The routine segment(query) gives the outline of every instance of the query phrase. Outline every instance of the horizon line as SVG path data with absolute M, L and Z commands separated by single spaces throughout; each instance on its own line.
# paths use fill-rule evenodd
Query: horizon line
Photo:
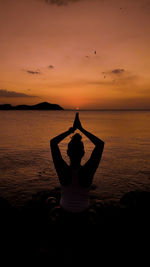
M 63 106 L 63 110 L 66 111 L 74 111 L 78 112 L 83 111 L 150 111 L 150 108 L 96 108 L 98 109 L 90 108 L 92 109 L 84 108 L 86 109 L 82 108 L 84 109 L 77 108 L 79 109 L 75 108 L 64 108 Z M 4 104 L 0 103 L 0 105 L 11 105 L 13 107 L 20 106 L 20 104 L 18 105 L 14 106 L 11 104 L 6 103 Z M 41 102 L 37 104 L 46 103 L 54 105 L 58 105 L 59 104 L 54 104 L 44 101 L 45 102 Z M 33 106 L 30 104 L 21 104 L 21 105 L 25 106 L 23 105 L 28 106 Z
M 111 109 L 113 108 L 108 109 L 110 108 L 98 109 L 68 109 L 64 108 L 65 111 L 74 111 L 78 112 L 83 111 L 150 111 L 150 108 L 142 109 L 144 108 L 133 108 L 135 109 L 128 108 L 128 109 L 126 108 L 120 109 L 115 108 Z

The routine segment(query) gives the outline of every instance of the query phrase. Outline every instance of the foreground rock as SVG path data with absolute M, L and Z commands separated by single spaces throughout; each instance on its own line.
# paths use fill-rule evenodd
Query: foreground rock
M 62 213 L 59 206 L 60 196 L 60 189 L 56 188 L 50 191 L 39 192 L 19 210 L 13 207 L 5 200 L 0 198 L 1 226 L 1 242 L 3 245 L 2 255 L 9 256 L 19 262 L 20 257 L 28 262 L 31 257 L 35 265 L 41 263 L 41 266 L 59 266 L 63 263 L 67 266 L 77 266 L 79 260 L 83 265 L 91 263 L 91 266 L 96 266 L 97 260 L 105 260 L 106 265 L 111 257 L 111 263 L 120 261 L 120 255 L 125 259 L 133 258 L 135 262 L 135 255 L 132 250 L 136 248 L 136 258 L 140 247 L 140 252 L 146 243 L 139 241 L 142 235 L 144 230 L 149 231 L 149 225 L 150 221 L 149 217 L 150 205 L 150 192 L 141 192 L 137 191 L 127 193 L 121 198 L 119 202 L 104 202 L 91 193 L 91 205 L 87 216 L 79 217 L 77 220 L 73 217 L 67 216 Z M 138 242 L 135 240 L 138 236 Z
M 125 194 L 118 202 L 114 201 L 103 201 L 97 197 L 94 193 L 91 193 L 90 198 L 90 206 L 88 216 L 81 218 L 80 219 L 79 223 L 82 223 L 81 219 L 83 219 L 83 222 L 87 224 L 105 224 L 109 223 L 111 225 L 113 221 L 124 224 L 124 219 L 126 222 L 129 220 L 131 224 L 131 219 L 135 220 L 138 215 L 141 219 L 149 217 L 150 205 L 150 192 L 144 191 L 132 191 Z M 65 222 L 65 218 L 66 214 L 63 214 L 59 205 L 60 199 L 60 189 L 59 187 L 49 191 L 45 191 L 39 192 L 33 195 L 31 200 L 30 200 L 19 210 L 11 205 L 6 199 L 0 198 L 0 209 L 2 221 L 9 221 L 9 218 L 17 219 L 18 221 L 18 216 L 24 220 L 29 221 L 29 224 L 35 222 L 39 224 L 41 223 L 50 225 L 53 224 L 62 224 L 67 223 L 70 217 L 67 217 L 67 221 Z

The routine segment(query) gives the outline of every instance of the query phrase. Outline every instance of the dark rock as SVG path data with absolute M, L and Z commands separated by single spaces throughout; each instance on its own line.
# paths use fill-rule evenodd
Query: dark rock
M 63 223 L 62 217 L 61 214 L 61 210 L 60 206 L 52 206 L 54 207 L 50 210 L 49 214 L 50 222 L 53 223 L 59 223 L 59 224 Z
M 98 187 L 94 184 L 91 185 L 91 190 L 94 190 Z
M 35 105 L 22 105 L 12 106 L 9 104 L 0 105 L 0 110 L 63 110 L 63 108 L 57 104 L 51 104 L 47 102 L 43 102 Z
M 120 203 L 127 206 L 128 207 L 141 208 L 139 207 L 146 208 L 150 207 L 150 192 L 144 191 L 131 191 L 127 193 L 120 199 Z
M 5 199 L 1 197 L 0 198 L 0 210 L 4 209 L 2 210 L 8 210 L 12 209 L 12 207 L 9 202 Z
M 41 263 L 42 266 L 47 266 L 46 259 L 53 266 L 63 265 L 64 250 L 69 245 L 70 250 L 81 256 L 84 263 L 91 263 L 91 266 L 99 260 L 99 257 L 104 257 L 105 263 L 109 254 L 112 262 L 120 261 L 117 255 L 122 255 L 123 258 L 129 259 L 131 255 L 135 259 L 134 254 L 129 253 L 136 247 L 136 252 L 145 244 L 139 242 L 140 234 L 146 227 L 146 221 L 149 229 L 149 220 L 148 220 L 150 200 L 150 192 L 130 192 L 126 194 L 120 199 L 120 203 L 111 201 L 103 201 L 96 196 L 92 198 L 92 203 L 88 213 L 78 216 L 62 211 L 59 205 L 60 197 L 60 189 L 59 187 L 49 191 L 37 192 L 19 211 L 12 207 L 7 200 L 0 198 L 1 223 L 3 220 L 3 227 L 1 227 L 1 234 L 4 233 L 4 238 L 1 237 L 3 245 L 3 251 L 8 257 L 12 254 L 17 260 L 19 255 L 28 262 L 31 257 L 35 264 Z M 134 238 L 134 231 L 138 238 L 138 244 Z M 134 230 L 138 227 L 138 232 Z
M 46 205 L 48 205 L 49 209 L 50 209 L 56 206 L 57 204 L 58 206 L 58 200 L 54 197 L 48 197 L 46 200 Z
M 9 104 L 4 104 L 0 105 L 0 110 L 12 110 L 14 108 Z

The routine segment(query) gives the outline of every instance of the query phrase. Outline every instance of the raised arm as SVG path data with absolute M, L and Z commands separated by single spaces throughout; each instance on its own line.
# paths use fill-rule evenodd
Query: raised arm
M 58 144 L 65 138 L 75 131 L 76 130 L 72 127 L 67 131 L 66 131 L 50 140 L 50 144 L 52 156 L 55 168 L 58 175 L 61 180 L 62 175 L 65 170 L 68 166 L 66 162 L 63 160 Z
M 95 146 L 90 157 L 90 158 L 83 166 L 84 175 L 83 176 L 85 179 L 84 183 L 90 184 L 92 181 L 93 177 L 100 162 L 103 151 L 104 146 L 104 142 L 99 138 L 94 135 L 83 128 L 79 119 L 79 115 L 77 112 L 76 117 L 74 123 L 74 127 L 78 128 Z
M 100 147 L 104 146 L 104 142 L 99 138 L 94 135 L 83 128 L 80 129 L 80 130 L 86 137 L 90 139 L 90 140 L 95 146 L 99 146 Z
M 70 127 L 72 128 L 68 128 L 70 129 L 66 131 L 51 139 L 50 142 L 51 145 L 58 145 L 58 143 L 59 143 L 69 135 L 75 131 L 75 128 L 74 127 Z
M 99 138 L 94 135 L 83 128 L 79 119 L 79 113 L 76 113 L 76 115 L 74 123 L 74 127 L 78 128 L 88 139 L 90 139 L 91 142 L 96 146 L 104 146 L 104 142 Z
M 82 128 L 81 127 L 81 132 L 85 134 L 95 146 L 95 148 L 93 150 L 89 160 L 85 163 L 84 167 L 86 171 L 92 175 L 96 172 L 96 168 L 97 169 L 101 159 L 103 151 L 104 146 L 104 142 L 100 139 L 94 135 Z

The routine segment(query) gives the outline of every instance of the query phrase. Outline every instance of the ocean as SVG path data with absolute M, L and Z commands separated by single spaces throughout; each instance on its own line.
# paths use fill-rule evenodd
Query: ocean
M 12 205 L 21 206 L 27 201 L 32 198 L 32 195 L 40 191 L 49 190 L 60 185 L 57 176 L 53 163 L 51 155 L 49 142 L 51 138 L 69 129 L 73 123 L 76 111 L 17 111 L 0 111 L 0 196 L 7 199 Z M 133 190 L 150 190 L 150 111 L 79 111 L 80 120 L 84 128 L 100 138 L 105 142 L 104 150 L 101 161 L 93 180 L 95 187 L 95 192 L 101 200 L 118 200 L 126 193 Z M 81 164 L 84 164 L 89 158 L 94 147 L 88 139 L 82 134 L 85 150 L 85 154 Z M 59 146 L 63 157 L 69 165 L 69 159 L 66 152 L 70 136 L 61 142 Z

